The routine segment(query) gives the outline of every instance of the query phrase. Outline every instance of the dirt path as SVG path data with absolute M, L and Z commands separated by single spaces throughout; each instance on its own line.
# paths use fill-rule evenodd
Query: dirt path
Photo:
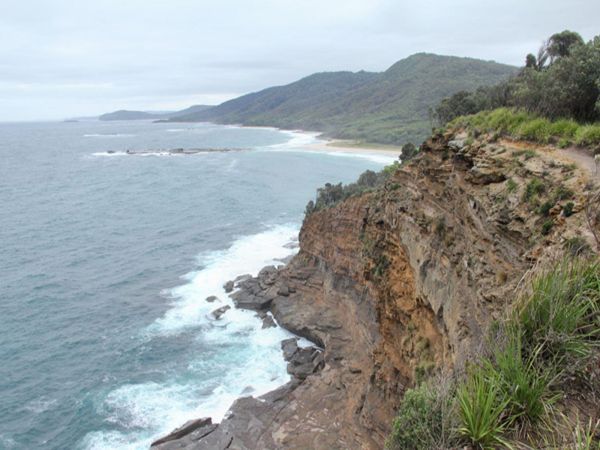
M 597 172 L 596 165 L 594 157 L 584 150 L 573 147 L 563 150 L 557 150 L 559 155 L 563 155 L 567 158 L 570 159 L 581 168 L 585 169 L 592 176 L 596 176 Z
M 576 147 L 571 147 L 564 149 L 560 149 L 550 146 L 544 146 L 537 144 L 522 142 L 506 141 L 502 143 L 509 147 L 520 149 L 530 149 L 551 157 L 556 160 L 568 164 L 574 163 L 591 178 L 600 177 L 599 171 L 597 171 L 594 156 L 587 151 Z

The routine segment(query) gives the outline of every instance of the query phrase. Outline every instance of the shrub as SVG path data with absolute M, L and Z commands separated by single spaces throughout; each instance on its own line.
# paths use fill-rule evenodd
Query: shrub
M 542 235 L 548 235 L 552 229 L 553 227 L 553 222 L 551 219 L 547 219 L 542 225 L 542 229 L 541 231 Z
M 575 140 L 576 144 L 583 146 L 587 146 L 591 145 L 600 144 L 600 124 L 593 125 L 580 126 L 575 135 Z
M 541 180 L 537 178 L 533 178 L 527 185 L 525 191 L 523 195 L 523 201 L 529 201 L 541 194 L 546 190 L 545 184 Z
M 509 193 L 513 193 L 517 188 L 518 186 L 516 182 L 511 178 L 507 180 L 507 190 Z
M 566 240 L 563 246 L 565 250 L 569 255 L 573 257 L 584 256 L 591 253 L 591 248 L 587 241 L 581 237 L 577 236 Z
M 600 264 L 596 261 L 563 262 L 540 276 L 533 282 L 531 295 L 517 310 L 515 321 L 519 324 L 525 357 L 536 355 L 544 365 L 555 369 L 557 373 L 573 368 L 576 360 L 582 360 L 588 357 L 600 338 Z
M 382 171 L 385 176 L 388 176 L 394 173 L 400 168 L 400 164 L 398 161 L 394 161 L 393 163 L 384 167 Z
M 485 371 L 481 368 L 473 369 L 468 377 L 459 387 L 457 391 L 457 397 L 461 422 L 459 432 L 478 448 L 488 449 L 500 445 L 511 447 L 502 437 L 507 425 L 502 420 L 503 413 L 509 402 L 501 390 L 499 380 L 486 375 Z
M 455 421 L 454 388 L 448 380 L 435 380 L 434 383 L 422 385 L 413 389 L 408 389 L 405 394 L 392 426 L 392 431 L 386 443 L 386 449 L 395 450 L 428 450 L 436 448 L 446 448 L 453 447 L 457 440 L 454 433 L 455 427 Z
M 521 422 L 531 426 L 536 424 L 547 414 L 549 407 L 556 401 L 556 395 L 551 394 L 550 389 L 551 378 L 548 372 L 537 367 L 535 356 L 532 355 L 525 359 L 521 353 L 522 346 L 519 333 L 511 330 L 507 337 L 507 342 L 503 349 L 496 349 L 491 360 L 485 361 L 485 369 L 488 373 L 489 379 L 498 381 L 503 398 L 507 399 L 505 417 L 508 422 Z
M 565 217 L 570 217 L 573 213 L 574 208 L 574 204 L 573 202 L 569 202 L 565 204 L 565 205 L 562 212 Z
M 561 184 L 560 184 L 556 190 L 554 194 L 554 197 L 555 201 L 561 201 L 570 199 L 574 197 L 574 192 L 570 189 Z
M 551 123 L 549 127 L 549 133 L 553 136 L 560 138 L 570 139 L 574 137 L 579 127 L 578 123 L 573 120 L 562 119 Z
M 401 150 L 401 159 L 403 162 L 411 159 L 418 154 L 418 148 L 413 144 L 409 142 L 404 145 L 403 146 Z
M 550 134 L 549 130 L 550 126 L 549 120 L 541 118 L 537 118 L 523 123 L 518 129 L 517 132 L 518 137 L 528 140 L 545 143 L 549 141 Z
M 538 210 L 539 214 L 540 214 L 544 216 L 548 216 L 551 209 L 554 207 L 555 203 L 552 201 L 548 200 L 541 205 Z
M 557 145 L 558 145 L 559 148 L 563 149 L 567 148 L 571 145 L 571 141 L 569 139 L 565 138 L 560 138 Z
M 380 172 L 375 172 L 371 170 L 367 170 L 360 175 L 356 183 L 351 183 L 346 185 L 326 183 L 322 188 L 317 189 L 316 201 L 309 201 L 305 210 L 305 215 L 309 215 L 316 211 L 333 206 L 347 198 L 371 191 L 375 188 L 384 184 L 387 178 L 400 167 L 399 161 L 395 161 L 394 163 L 386 167 Z

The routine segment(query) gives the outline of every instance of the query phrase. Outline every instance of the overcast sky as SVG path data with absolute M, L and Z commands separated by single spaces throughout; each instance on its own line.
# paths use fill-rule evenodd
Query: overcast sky
M 350 70 L 382 71 L 399 59 L 421 51 L 489 59 L 516 65 L 522 64 L 525 54 L 536 49 L 552 33 L 566 29 L 578 31 L 587 40 L 600 33 L 600 0 L 264 0 L 1 0 L 0 23 L 0 120 L 38 120 L 97 114 L 121 108 L 149 110 L 179 109 L 194 104 L 215 104 L 233 97 L 273 85 L 285 84 L 317 71 Z

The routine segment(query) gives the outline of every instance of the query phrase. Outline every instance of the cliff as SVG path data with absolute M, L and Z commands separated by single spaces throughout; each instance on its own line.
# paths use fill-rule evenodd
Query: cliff
M 492 321 L 501 318 L 511 306 L 531 268 L 573 249 L 569 245 L 577 239 L 593 248 L 596 223 L 589 224 L 583 207 L 593 187 L 589 157 L 507 141 L 497 141 L 485 135 L 473 140 L 459 130 L 434 137 L 424 144 L 418 157 L 392 173 L 381 187 L 307 215 L 301 230 L 299 254 L 284 268 L 264 270 L 257 278 L 241 282 L 233 300 L 241 307 L 271 311 L 279 324 L 313 341 L 319 349 L 286 348 L 293 382 L 259 399 L 245 397 L 235 402 L 225 420 L 217 426 L 205 421 L 189 432 L 158 444 L 154 448 L 233 449 L 382 449 L 404 389 L 438 371 L 460 371 L 480 349 Z

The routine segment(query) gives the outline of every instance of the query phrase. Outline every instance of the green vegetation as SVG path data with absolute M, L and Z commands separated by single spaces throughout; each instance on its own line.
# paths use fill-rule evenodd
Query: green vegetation
M 552 229 L 554 224 L 552 220 L 550 219 L 548 219 L 543 222 L 541 231 L 542 235 L 548 235 Z
M 404 162 L 409 161 L 417 155 L 419 150 L 415 145 L 410 142 L 408 142 L 402 146 L 401 153 L 400 157 L 403 163 Z
M 457 395 L 460 411 L 461 425 L 459 429 L 460 434 L 464 436 L 473 444 L 479 448 L 486 449 L 499 445 L 510 446 L 502 437 L 505 430 L 505 425 L 502 421 L 502 415 L 509 402 L 507 398 L 503 396 L 497 379 L 491 379 L 487 377 L 483 370 L 473 370 L 458 388 Z
M 520 109 L 530 114 L 555 121 L 552 126 L 542 120 L 535 119 L 520 131 L 526 137 L 535 141 L 550 135 L 572 138 L 576 136 L 575 121 L 582 123 L 600 121 L 600 35 L 585 43 L 577 33 L 565 31 L 553 35 L 540 49 L 537 57 L 531 54 L 526 56 L 526 65 L 517 76 L 492 87 L 484 87 L 472 92 L 461 92 L 441 102 L 433 113 L 440 125 L 450 122 L 456 117 L 504 107 Z M 598 142 L 596 130 L 582 132 L 590 135 L 592 142 Z M 502 129 L 501 124 L 492 122 L 491 126 L 496 129 Z M 584 142 L 584 137 L 580 136 L 579 141 Z
M 569 217 L 573 214 L 574 208 L 574 203 L 572 202 L 568 202 L 563 208 L 563 214 L 565 217 Z
M 585 239 L 578 236 L 566 240 L 564 244 L 564 248 L 569 256 L 574 257 L 585 256 L 591 253 L 591 248 Z
M 550 368 L 556 375 L 576 367 L 578 361 L 589 356 L 594 348 L 599 344 L 600 330 L 600 262 L 576 261 L 560 265 L 540 276 L 534 281 L 531 297 L 520 306 L 513 320 L 518 324 L 522 339 L 524 353 L 536 356 L 540 364 Z
M 525 191 L 523 195 L 523 201 L 530 201 L 544 192 L 545 192 L 546 188 L 544 182 L 537 178 L 533 178 L 527 185 Z
M 466 126 L 491 133 L 495 136 L 503 135 L 540 143 L 555 143 L 562 149 L 574 144 L 587 147 L 600 145 L 600 124 L 595 122 L 600 121 L 600 35 L 587 43 L 576 33 L 567 30 L 553 35 L 540 49 L 537 56 L 530 54 L 526 56 L 526 66 L 515 76 L 495 86 L 483 87 L 471 92 L 460 92 L 442 101 L 435 109 L 433 115 L 439 125 L 449 124 Z
M 437 391 L 434 383 L 426 383 L 407 392 L 408 402 L 402 404 L 386 448 L 411 448 L 415 449 L 456 448 L 469 444 L 478 449 L 507 448 L 557 448 L 600 449 L 600 442 L 595 434 L 598 426 L 590 421 L 587 426 L 569 423 L 565 427 L 558 419 L 561 415 L 559 402 L 567 388 L 588 383 L 589 373 L 584 370 L 590 359 L 600 349 L 600 262 L 596 259 L 569 259 L 540 274 L 533 282 L 529 293 L 516 302 L 516 306 L 503 322 L 491 327 L 491 334 L 480 359 L 469 366 L 466 375 L 456 379 L 451 390 L 456 390 L 456 399 L 448 403 L 447 397 Z M 444 404 L 447 411 L 458 410 L 458 423 L 453 423 L 434 414 L 438 404 Z M 444 430 L 445 445 L 430 441 L 429 430 L 447 426 L 449 422 L 452 428 Z M 581 249 L 590 247 L 580 238 L 571 238 L 568 247 L 576 255 L 581 255 Z M 574 445 L 565 445 L 565 433 L 572 429 L 576 430 L 566 439 Z
M 386 448 L 392 450 L 449 448 L 458 442 L 456 416 L 456 407 L 453 400 L 455 394 L 451 383 L 447 380 L 436 379 L 435 382 L 422 384 L 418 387 L 407 391 L 393 423 L 391 434 L 386 443 Z
M 506 79 L 517 71 L 515 67 L 479 60 L 420 53 L 399 61 L 383 73 L 349 72 L 317 73 L 285 86 L 273 87 L 228 101 L 207 111 L 192 114 L 174 119 L 180 121 L 212 121 L 222 123 L 242 123 L 248 125 L 266 125 L 287 128 L 323 131 L 332 137 L 390 144 L 403 144 L 407 142 L 420 142 L 431 133 L 431 124 L 429 111 L 444 98 L 457 92 L 494 84 Z
M 449 126 L 473 128 L 490 133 L 500 133 L 505 136 L 517 139 L 522 139 L 545 144 L 554 142 L 563 148 L 574 144 L 584 146 L 600 145 L 600 124 L 586 125 L 581 125 L 571 120 L 564 119 L 553 121 L 520 110 L 509 108 L 500 108 L 490 111 L 482 111 L 474 115 L 459 117 L 452 121 Z
M 360 195 L 366 192 L 370 192 L 383 185 L 389 176 L 399 169 L 400 165 L 399 161 L 393 161 L 395 162 L 385 167 L 379 172 L 368 170 L 362 173 L 356 182 L 345 185 L 341 183 L 336 184 L 326 183 L 324 187 L 317 189 L 316 201 L 309 201 L 305 209 L 306 217 L 316 211 L 331 207 L 348 198 Z M 395 190 L 400 187 L 396 184 L 390 186 L 390 190 Z

